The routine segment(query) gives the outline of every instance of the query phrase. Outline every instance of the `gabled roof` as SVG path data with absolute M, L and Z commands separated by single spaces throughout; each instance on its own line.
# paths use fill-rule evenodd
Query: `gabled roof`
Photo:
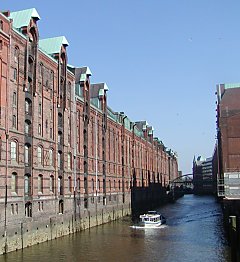
M 56 37 L 44 39 L 39 40 L 39 48 L 46 52 L 46 53 L 51 55 L 52 54 L 56 54 L 60 53 L 60 52 L 62 45 L 64 46 L 68 46 L 69 44 L 65 36 L 59 36 L 61 37 Z
M 10 13 L 10 19 L 13 19 L 13 27 L 18 28 L 18 29 L 29 25 L 31 18 L 35 18 L 37 20 L 41 19 L 38 13 L 35 8 L 30 8 L 32 9 L 29 9 L 13 12 Z
M 90 94 L 91 98 L 96 97 L 103 96 L 106 90 L 107 91 L 109 90 L 107 84 L 105 83 L 99 83 L 97 84 L 91 84 Z

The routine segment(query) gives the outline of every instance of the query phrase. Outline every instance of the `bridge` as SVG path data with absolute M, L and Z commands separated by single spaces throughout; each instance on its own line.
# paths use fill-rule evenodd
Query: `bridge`
M 192 175 L 186 174 L 188 175 L 182 175 L 170 181 L 170 191 L 173 191 L 173 193 L 177 193 L 177 192 L 185 194 L 193 194 L 193 179 Z

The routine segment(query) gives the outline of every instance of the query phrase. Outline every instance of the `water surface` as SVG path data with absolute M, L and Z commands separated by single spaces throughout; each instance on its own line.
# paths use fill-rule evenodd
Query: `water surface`
M 223 233 L 221 208 L 214 198 L 209 196 L 201 196 L 186 195 L 173 204 L 170 204 L 158 209 L 167 219 L 167 225 L 156 229 L 135 229 L 131 228 L 132 223 L 130 217 L 126 217 L 121 220 L 90 229 L 82 232 L 30 247 L 20 251 L 10 253 L 4 256 L 0 256 L 0 262 L 21 261 L 41 262 L 78 261 L 136 261 L 191 262 L 230 262 L 230 250 L 227 244 Z

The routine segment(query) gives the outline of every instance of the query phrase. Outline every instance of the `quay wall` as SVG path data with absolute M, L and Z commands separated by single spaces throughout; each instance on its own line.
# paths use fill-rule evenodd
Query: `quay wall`
M 99 203 L 93 203 L 89 209 L 82 209 L 82 207 L 76 207 L 76 210 L 71 212 L 66 212 L 62 214 L 54 214 L 55 209 L 52 207 L 55 206 L 58 210 L 58 201 L 47 202 L 52 209 L 52 214 L 39 214 L 30 218 L 22 219 L 25 216 L 18 215 L 22 217 L 13 221 L 8 221 L 7 228 L 1 227 L 0 232 L 0 254 L 2 254 L 21 249 L 43 242 L 52 240 L 63 236 L 81 231 L 96 226 L 116 220 L 120 218 L 131 214 L 131 209 L 130 200 L 125 203 L 118 204 L 118 203 L 104 205 Z M 68 204 L 74 207 L 74 203 L 71 199 Z M 4 210 L 4 204 L 0 205 L 1 210 Z M 20 204 L 18 208 L 22 208 Z M 7 210 L 8 213 L 12 211 Z

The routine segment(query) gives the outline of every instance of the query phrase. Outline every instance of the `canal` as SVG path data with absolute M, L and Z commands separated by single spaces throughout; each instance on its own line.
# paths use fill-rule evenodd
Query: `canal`
M 127 217 L 121 220 L 84 231 L 77 234 L 68 236 L 27 248 L 22 251 L 13 252 L 4 256 L 0 256 L 0 262 L 21 261 L 41 262 L 78 261 L 139 261 L 188 262 L 192 261 L 197 262 L 221 262 L 230 261 L 230 250 L 224 237 L 222 222 L 221 208 L 214 198 L 209 196 L 201 196 L 186 195 L 173 204 L 169 204 L 157 210 L 167 217 L 167 224 L 157 229 L 137 229 L 131 228 L 131 219 Z

